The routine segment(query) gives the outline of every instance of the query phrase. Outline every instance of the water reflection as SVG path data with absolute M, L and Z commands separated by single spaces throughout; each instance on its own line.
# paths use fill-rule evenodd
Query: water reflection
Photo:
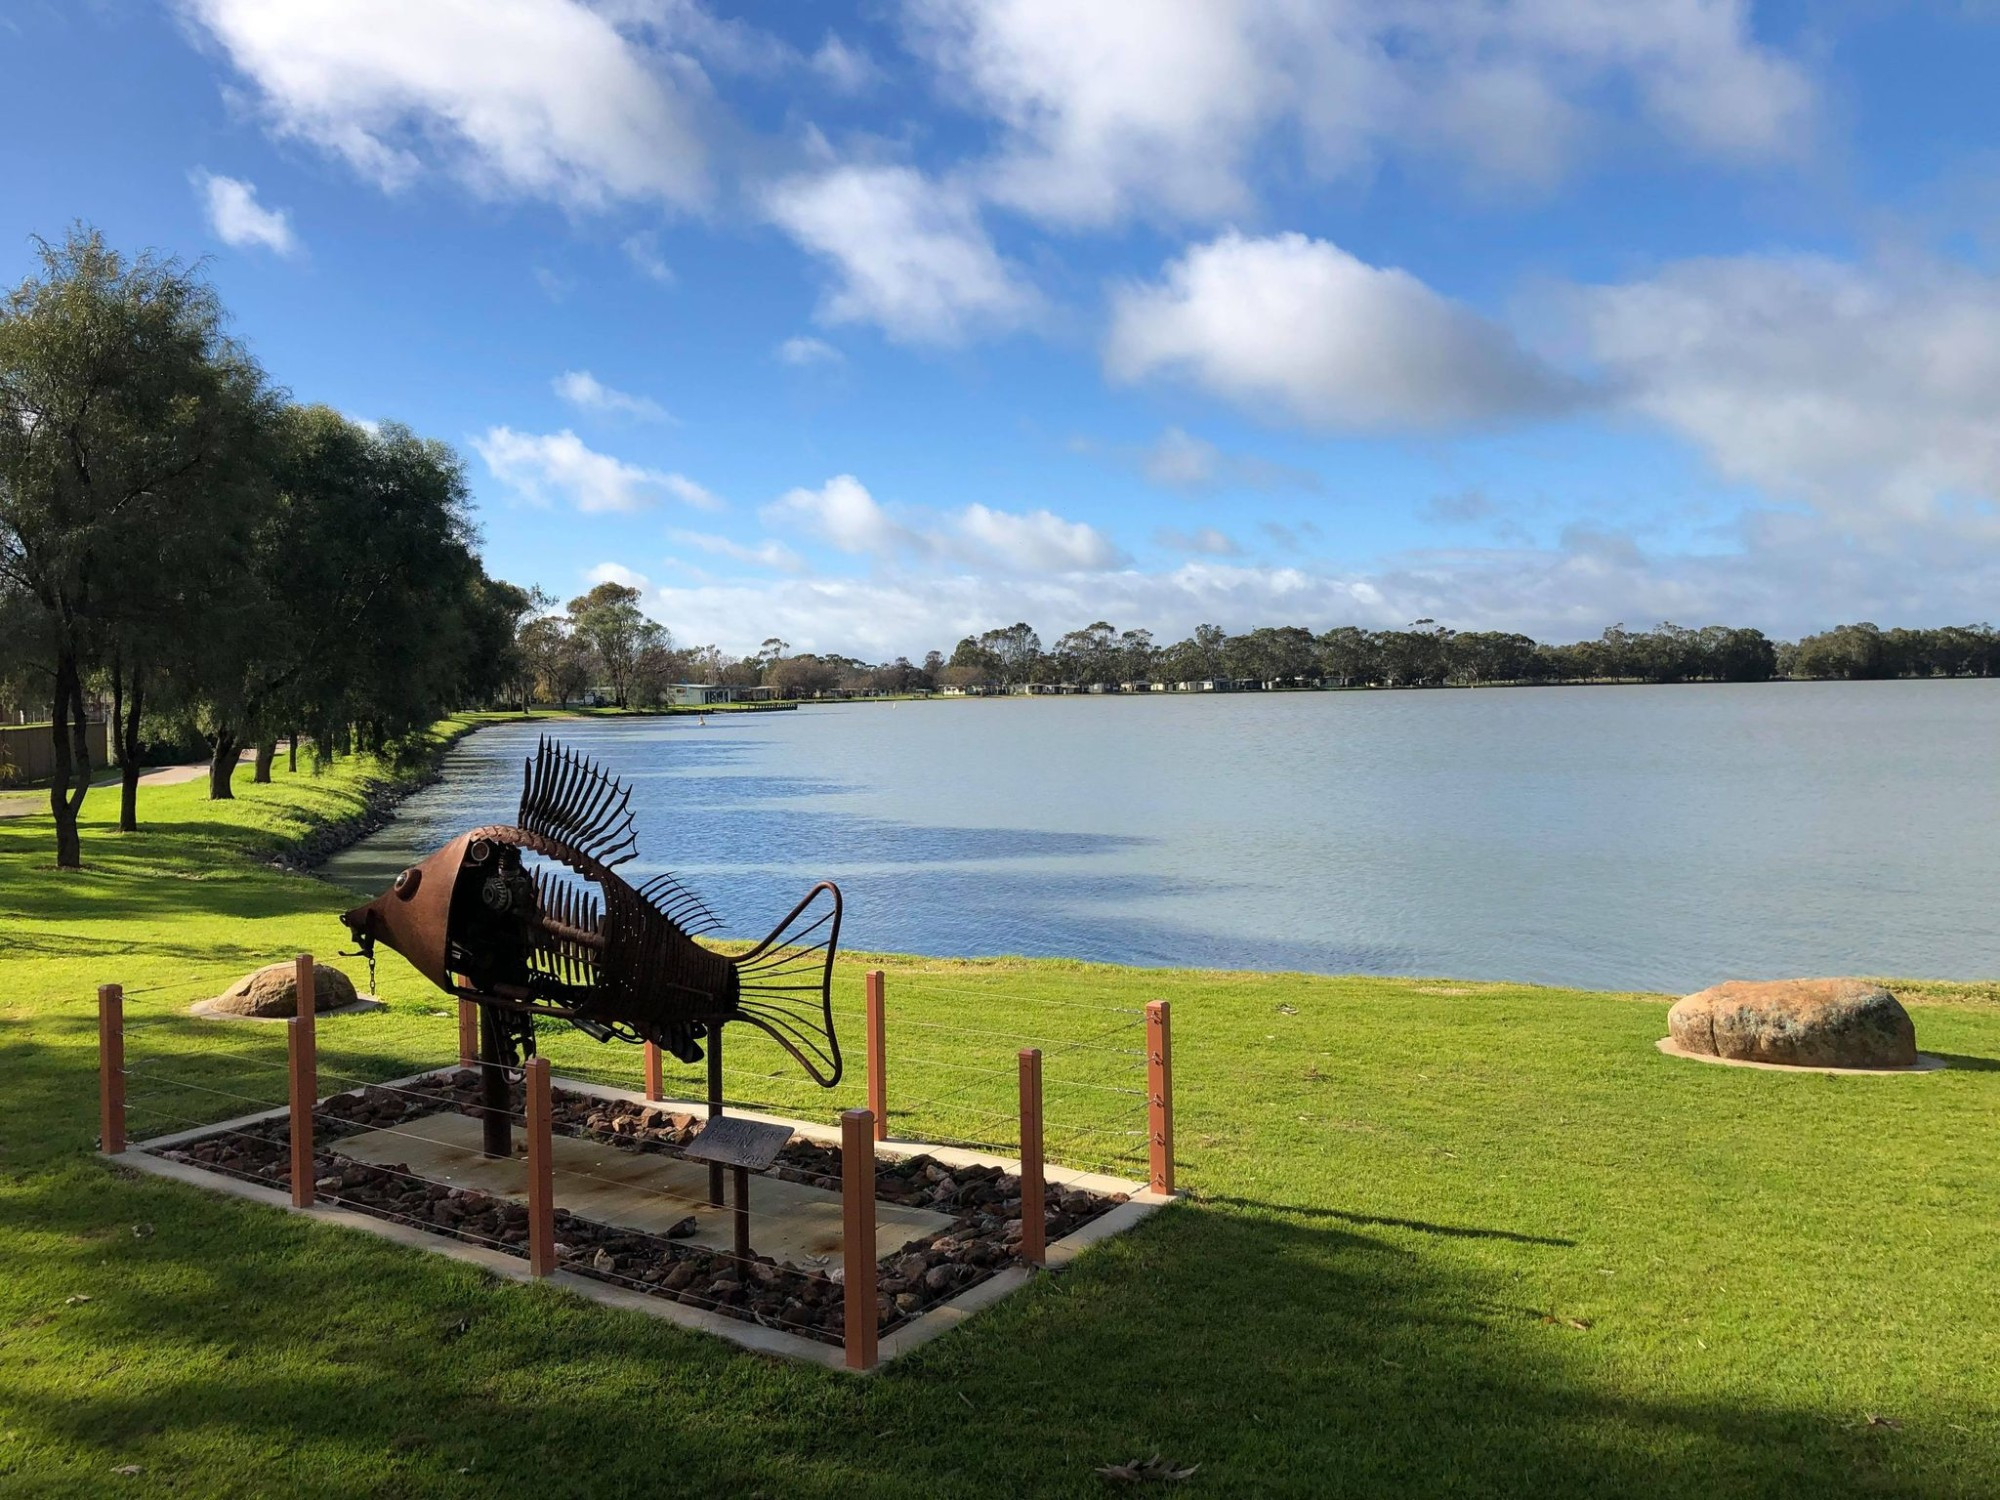
M 708 899 L 735 936 L 759 936 L 818 877 L 838 879 L 847 897 L 849 946 L 924 953 L 1062 955 L 1127 963 L 1432 974 L 1675 991 L 1733 975 L 1848 971 L 1971 978 L 2000 971 L 2000 944 L 1983 899 L 2000 881 L 2000 784 L 1990 760 L 2000 736 L 2000 682 L 1955 682 L 1280 696 L 1266 699 L 1074 700 L 847 706 L 757 716 L 563 723 L 559 732 L 632 784 L 645 874 L 673 868 Z M 464 826 L 510 819 L 539 727 L 503 726 L 475 735 L 452 754 L 446 781 L 407 802 L 396 824 L 330 865 L 329 876 L 370 890 Z

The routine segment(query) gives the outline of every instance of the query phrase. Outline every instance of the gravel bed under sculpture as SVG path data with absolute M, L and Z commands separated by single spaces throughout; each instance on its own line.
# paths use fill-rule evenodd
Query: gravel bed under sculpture
M 559 1207 L 555 1214 L 558 1259 L 566 1270 L 837 1345 L 845 1327 L 840 1267 L 801 1266 L 672 1241 L 695 1230 L 691 1217 L 661 1236 L 580 1218 Z M 328 1098 L 315 1111 L 315 1192 L 321 1200 L 525 1257 L 529 1230 L 526 1206 L 501 1197 L 419 1179 L 401 1168 L 361 1162 L 339 1154 L 341 1137 L 394 1126 L 445 1110 L 475 1113 L 478 1076 L 460 1068 L 392 1089 L 373 1086 Z M 952 1215 L 948 1229 L 911 1241 L 877 1267 L 878 1328 L 884 1333 L 1014 1263 L 1021 1232 L 1019 1179 L 994 1166 L 948 1166 L 922 1154 L 877 1160 L 877 1200 Z M 552 1127 L 567 1136 L 601 1139 L 620 1149 L 674 1155 L 700 1132 L 701 1117 L 685 1112 L 553 1088 Z M 166 1158 L 278 1188 L 290 1185 L 289 1124 L 281 1118 L 219 1132 L 159 1152 Z M 794 1134 L 769 1175 L 840 1191 L 841 1149 Z M 1046 1237 L 1052 1242 L 1100 1216 L 1126 1197 L 1052 1185 L 1045 1192 Z M 511 1109 L 523 1110 L 522 1087 L 515 1083 Z

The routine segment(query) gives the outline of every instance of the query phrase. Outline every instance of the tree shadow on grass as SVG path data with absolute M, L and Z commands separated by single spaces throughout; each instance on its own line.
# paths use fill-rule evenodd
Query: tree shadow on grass
M 1205 1203 L 1312 1219 L 1332 1219 L 1358 1227 L 1390 1227 L 1450 1238 L 1499 1240 L 1518 1244 L 1568 1248 L 1577 1244 L 1573 1239 L 1540 1236 L 1501 1229 L 1446 1225 L 1405 1218 L 1361 1214 L 1331 1208 L 1276 1204 L 1226 1195 L 1207 1195 L 1202 1199 Z
M 341 1230 L 80 1163 L 0 1189 L 0 1243 L 30 1233 L 53 1245 L 3 1294 L 18 1333 L 0 1349 L 0 1397 L 37 1463 L 66 1456 L 99 1480 L 124 1462 L 193 1492 L 464 1493 L 515 1495 L 650 1493 L 882 1496 L 1102 1494 L 1094 1467 L 1159 1452 L 1202 1467 L 1187 1493 L 1300 1495 L 1922 1493 L 1969 1477 L 1953 1452 L 1906 1449 L 1907 1433 L 1837 1427 L 1815 1412 L 1650 1392 L 1635 1365 L 1611 1365 L 1588 1332 L 1510 1306 L 1504 1278 L 1348 1231 L 1220 1208 L 1175 1207 L 867 1381 L 744 1354 L 718 1341 L 548 1291 L 499 1284 L 466 1267 Z

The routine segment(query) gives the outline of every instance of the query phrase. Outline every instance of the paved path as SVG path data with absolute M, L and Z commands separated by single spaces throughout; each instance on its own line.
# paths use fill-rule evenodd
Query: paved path
M 23 817 L 49 812 L 48 790 L 44 789 L 0 794 L 0 819 Z M 174 785 L 198 779 L 208 773 L 208 762 L 203 761 L 160 768 L 143 773 L 139 779 L 139 785 Z M 105 779 L 92 781 L 93 789 L 118 786 L 120 778 L 112 776 Z

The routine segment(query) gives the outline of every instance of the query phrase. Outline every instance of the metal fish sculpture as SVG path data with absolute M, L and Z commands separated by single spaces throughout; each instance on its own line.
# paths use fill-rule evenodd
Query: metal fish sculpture
M 818 883 L 764 940 L 742 954 L 721 954 L 695 938 L 722 925 L 673 875 L 660 875 L 635 888 L 615 872 L 638 853 L 628 787 L 545 735 L 527 766 L 516 822 L 472 829 L 399 875 L 388 892 L 340 917 L 369 961 L 378 942 L 400 953 L 442 990 L 482 1006 L 483 1061 L 505 1067 L 533 1048 L 533 1017 L 559 1018 L 601 1041 L 650 1042 L 684 1062 L 700 1061 L 708 1044 L 711 1110 L 719 1109 L 721 1027 L 741 1021 L 765 1031 L 824 1088 L 837 1084 L 843 1069 L 829 1000 L 842 908 L 837 886 Z

